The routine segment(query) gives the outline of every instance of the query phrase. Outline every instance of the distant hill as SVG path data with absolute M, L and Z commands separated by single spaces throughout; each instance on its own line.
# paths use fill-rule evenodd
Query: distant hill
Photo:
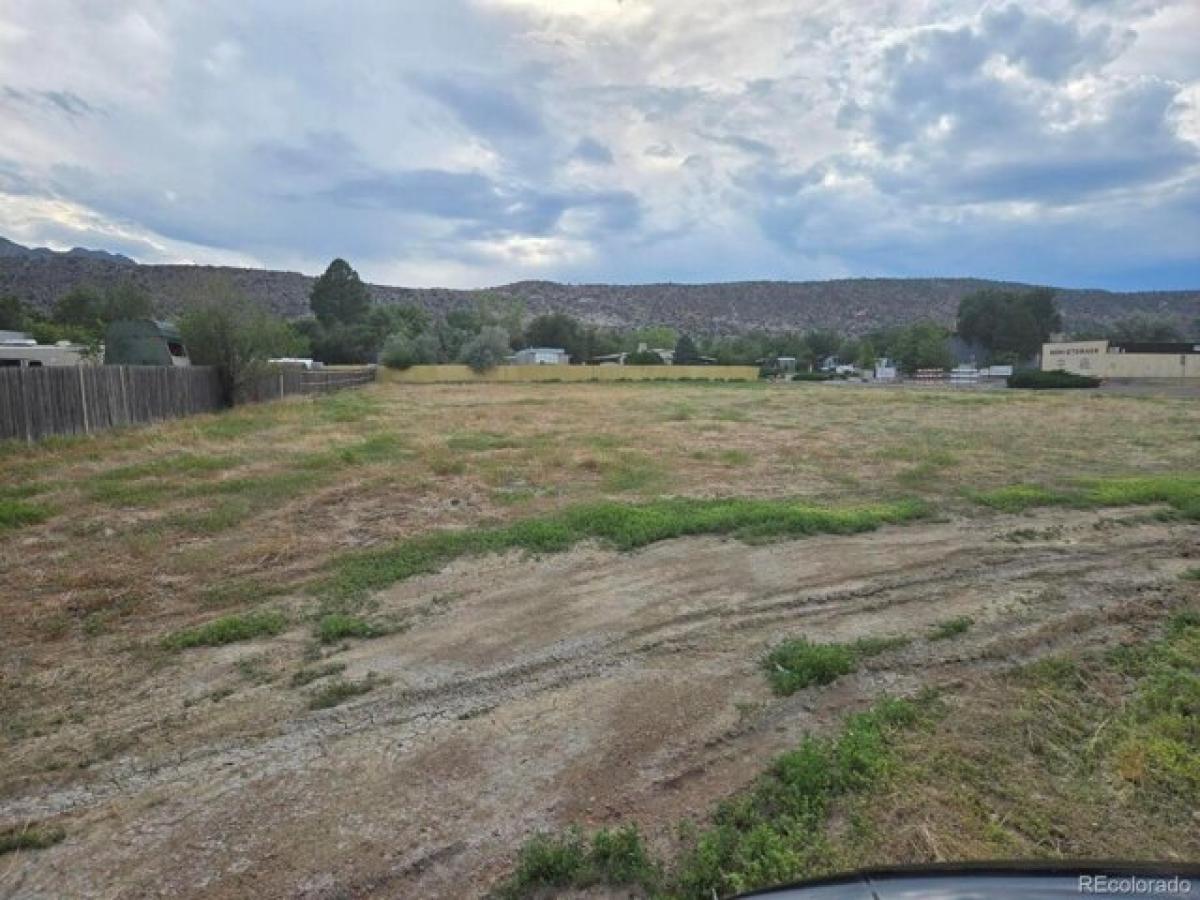
M 782 330 L 828 328 L 857 335 L 877 327 L 928 318 L 952 325 L 961 296 L 984 287 L 1021 288 L 1027 285 L 961 278 L 921 278 L 913 279 L 851 279 L 811 282 L 747 282 L 704 284 L 582 285 L 529 281 L 491 288 L 486 292 L 521 300 L 528 315 L 564 311 L 592 324 L 630 327 L 664 324 L 695 334 L 740 332 L 752 329 Z M 56 299 L 79 283 L 103 286 L 122 280 L 132 281 L 150 294 L 166 314 L 178 313 L 205 279 L 218 277 L 278 314 L 289 317 L 307 316 L 311 277 L 294 272 L 185 265 L 139 265 L 123 257 L 96 251 L 75 250 L 62 253 L 24 248 L 0 238 L 0 295 L 13 294 L 41 309 L 48 309 Z M 1063 290 L 1058 297 L 1068 328 L 1109 322 L 1137 313 L 1171 316 L 1190 324 L 1200 319 L 1200 291 L 1117 293 L 1095 290 Z M 417 289 L 371 285 L 377 302 L 415 304 L 435 313 L 471 306 L 482 292 L 441 289 Z
M 30 248 L 0 237 L 0 259 L 8 260 L 15 259 L 58 259 L 73 258 L 98 260 L 121 266 L 132 266 L 137 265 L 135 261 L 126 256 L 105 251 L 76 247 L 66 251 L 55 251 L 46 247 Z

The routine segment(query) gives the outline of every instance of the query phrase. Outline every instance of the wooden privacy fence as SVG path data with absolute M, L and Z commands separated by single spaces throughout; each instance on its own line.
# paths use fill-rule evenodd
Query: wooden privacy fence
M 86 434 L 106 429 L 220 410 L 226 407 L 218 370 L 211 367 L 104 366 L 73 366 L 0 369 L 0 439 L 36 440 L 53 435 Z M 293 394 L 322 393 L 375 381 L 375 367 L 311 371 L 284 369 L 266 374 L 249 385 L 241 402 L 270 400 Z
M 0 371 L 0 439 L 35 440 L 52 435 L 89 433 L 109 428 L 219 410 L 224 406 L 218 371 L 209 367 L 96 366 L 80 365 L 30 368 L 7 368 Z

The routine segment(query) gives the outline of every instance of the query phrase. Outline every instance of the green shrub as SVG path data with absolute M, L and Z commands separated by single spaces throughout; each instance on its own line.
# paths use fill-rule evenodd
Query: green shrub
M 465 363 L 475 372 L 481 374 L 503 363 L 510 353 L 509 336 L 506 330 L 498 326 L 485 326 L 477 335 L 466 342 L 459 353 L 459 361 Z
M 1012 388 L 1041 389 L 1078 388 L 1095 388 L 1101 384 L 1101 379 L 1073 373 L 1062 370 L 1045 371 L 1035 370 L 1025 370 L 1016 372 L 1007 378 L 1007 387 Z
M 286 627 L 288 621 L 280 611 L 261 611 L 223 617 L 197 627 L 176 632 L 164 639 L 164 646 L 170 649 L 179 650 L 204 646 L 217 646 L 280 634 Z
M 385 367 L 401 370 L 407 369 L 418 363 L 418 356 L 416 348 L 410 336 L 402 331 L 390 336 L 385 342 L 380 353 L 380 361 Z
M 820 371 L 797 371 L 791 375 L 791 380 L 795 381 L 814 382 L 819 382 L 834 380 L 834 374 Z

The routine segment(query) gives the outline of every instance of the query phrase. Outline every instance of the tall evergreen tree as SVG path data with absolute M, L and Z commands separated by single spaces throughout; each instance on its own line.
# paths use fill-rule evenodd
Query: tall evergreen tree
M 310 297 L 310 306 L 318 321 L 325 326 L 358 324 L 364 320 L 370 310 L 371 302 L 369 291 L 355 270 L 344 259 L 338 258 L 332 261 L 324 273 L 314 281 Z

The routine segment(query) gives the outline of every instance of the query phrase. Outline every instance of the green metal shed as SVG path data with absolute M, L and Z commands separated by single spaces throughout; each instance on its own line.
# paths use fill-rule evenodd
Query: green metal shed
M 191 364 L 179 331 L 170 323 L 146 319 L 117 321 L 110 324 L 106 332 L 104 363 L 108 365 L 174 366 L 187 366 Z

